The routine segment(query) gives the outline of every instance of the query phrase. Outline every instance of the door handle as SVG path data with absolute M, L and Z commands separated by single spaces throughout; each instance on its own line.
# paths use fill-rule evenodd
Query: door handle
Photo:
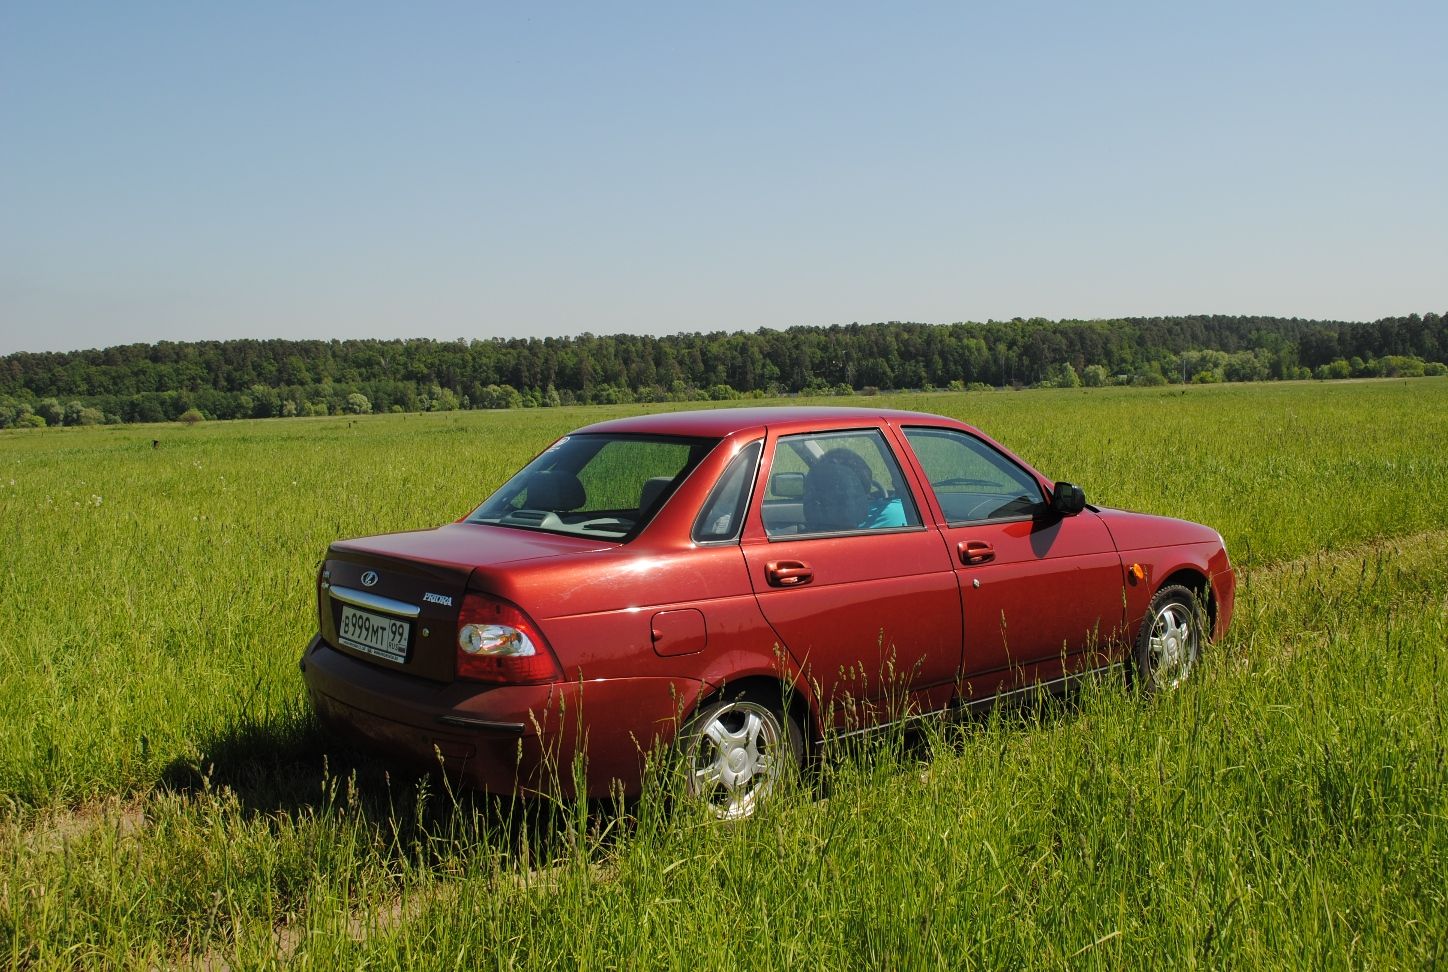
M 812 580 L 813 574 L 812 568 L 803 562 L 786 560 L 768 562 L 765 568 L 766 576 L 770 585 L 786 587 L 803 585 Z
M 993 560 L 995 555 L 991 544 L 987 541 L 975 540 L 968 540 L 958 543 L 957 548 L 962 563 L 968 565 L 982 564 Z

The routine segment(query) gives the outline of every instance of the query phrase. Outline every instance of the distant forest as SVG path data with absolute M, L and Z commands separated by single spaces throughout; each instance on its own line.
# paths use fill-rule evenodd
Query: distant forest
M 1448 318 L 1431 312 L 1362 323 L 1239 316 L 1201 316 L 1053 322 L 1040 319 L 940 325 L 897 322 L 655 337 L 626 335 L 468 340 L 237 340 L 135 344 L 75 352 L 16 353 L 0 358 L 0 427 L 467 409 L 741 398 L 797 394 L 868 394 L 880 390 L 1099 386 L 1448 374 Z

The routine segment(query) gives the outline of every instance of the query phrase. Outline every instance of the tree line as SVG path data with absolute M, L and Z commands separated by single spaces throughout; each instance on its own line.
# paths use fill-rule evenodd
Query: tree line
M 1448 317 L 1430 312 L 1363 323 L 1242 316 L 1196 316 L 1050 321 L 1038 319 L 940 325 L 899 322 L 663 336 L 614 335 L 543 338 L 344 340 L 235 340 L 134 344 L 74 352 L 14 353 L 0 358 L 0 427 L 439 410 L 740 398 L 798 394 L 849 394 L 885 390 L 1246 381 L 1448 373 Z

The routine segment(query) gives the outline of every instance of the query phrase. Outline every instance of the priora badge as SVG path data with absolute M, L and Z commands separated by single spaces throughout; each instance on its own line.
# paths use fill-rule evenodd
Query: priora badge
M 378 581 L 378 575 L 376 571 L 368 570 L 361 575 L 361 582 L 364 587 L 373 587 Z

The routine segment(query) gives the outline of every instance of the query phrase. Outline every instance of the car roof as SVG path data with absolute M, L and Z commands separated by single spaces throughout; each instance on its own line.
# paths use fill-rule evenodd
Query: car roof
M 613 433 L 694 436 L 717 438 L 752 429 L 798 425 L 812 429 L 845 428 L 887 420 L 898 423 L 922 422 L 965 429 L 970 427 L 957 420 L 934 414 L 903 410 L 824 406 L 773 406 L 769 407 L 731 407 L 697 410 L 661 412 L 631 416 L 597 423 L 579 429 L 577 433 Z

